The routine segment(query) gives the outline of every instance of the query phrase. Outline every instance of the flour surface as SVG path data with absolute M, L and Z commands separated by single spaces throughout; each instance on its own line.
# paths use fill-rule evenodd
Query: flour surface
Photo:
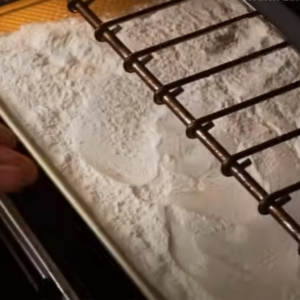
M 299 299 L 299 260 L 294 241 L 269 217 L 262 218 L 256 212 L 257 203 L 235 180 L 221 177 L 219 164 L 199 142 L 188 140 L 184 135 L 185 128 L 164 106 L 154 106 L 151 93 L 137 77 L 124 73 L 121 61 L 108 45 L 95 42 L 92 29 L 82 21 L 72 19 L 56 23 L 26 26 L 18 32 L 0 38 L 0 94 L 59 169 L 83 197 L 117 244 L 148 281 L 159 287 L 167 299 L 244 300 Z M 198 117 L 299 79 L 300 60 L 292 50 L 286 49 L 188 86 L 179 100 Z M 251 19 L 157 54 L 148 67 L 165 83 L 277 43 L 280 39 L 273 30 L 258 19 Z M 243 13 L 247 10 L 237 1 L 216 1 L 196 0 L 127 24 L 119 35 L 131 49 L 136 50 Z M 268 102 L 219 120 L 211 133 L 232 153 L 298 127 L 300 123 L 299 91 L 293 91 Z M 248 170 L 269 192 L 300 180 L 300 143 L 296 140 L 253 157 L 254 164 Z M 287 209 L 300 221 L 300 196 L 296 194 Z

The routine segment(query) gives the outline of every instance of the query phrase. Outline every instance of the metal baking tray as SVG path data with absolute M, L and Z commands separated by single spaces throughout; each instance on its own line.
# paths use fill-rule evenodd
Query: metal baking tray
M 250 148 L 238 153 L 230 155 L 225 149 L 213 136 L 209 131 L 214 125 L 214 120 L 264 101 L 269 100 L 276 96 L 300 87 L 300 82 L 298 81 L 251 99 L 239 104 L 232 106 L 198 119 L 179 103 L 177 96 L 183 92 L 184 85 L 208 76 L 215 74 L 235 66 L 252 60 L 287 47 L 292 44 L 296 49 L 300 49 L 300 44 L 297 40 L 296 33 L 291 30 L 293 26 L 286 26 L 278 14 L 279 10 L 287 16 L 292 14 L 297 22 L 300 22 L 300 18 L 292 12 L 292 8 L 285 6 L 287 2 L 275 1 L 246 1 L 250 4 L 248 13 L 234 18 L 142 50 L 132 53 L 122 41 L 118 38 L 117 34 L 121 28 L 120 24 L 129 20 L 182 3 L 190 0 L 170 0 L 146 9 L 105 22 L 100 19 L 90 6 L 93 1 L 69 0 L 68 7 L 71 12 L 78 13 L 95 29 L 95 38 L 100 42 L 106 42 L 115 50 L 124 61 L 124 67 L 127 72 L 137 74 L 154 93 L 154 100 L 156 104 L 165 105 L 172 111 L 187 128 L 187 138 L 198 138 L 206 147 L 221 163 L 221 172 L 226 176 L 235 178 L 245 189 L 249 191 L 258 202 L 259 212 L 264 215 L 270 215 L 300 244 L 300 226 L 282 207 L 291 200 L 290 194 L 300 189 L 300 182 L 270 194 L 269 195 L 247 171 L 247 167 L 251 164 L 251 155 L 300 135 L 300 128 L 281 136 Z M 152 54 L 161 50 L 178 44 L 248 18 L 265 17 L 285 36 L 286 40 L 274 46 L 259 51 L 185 78 L 163 85 L 147 68 L 147 62 L 153 59 Z M 123 256 L 81 198 L 52 163 L 39 147 L 38 142 L 31 138 L 29 134 L 0 98 L 0 117 L 9 125 L 42 168 L 72 206 L 119 263 L 138 287 L 148 299 L 160 299 L 161 297 L 153 288 L 148 285 L 134 268 Z M 274 11 L 274 4 L 277 8 Z

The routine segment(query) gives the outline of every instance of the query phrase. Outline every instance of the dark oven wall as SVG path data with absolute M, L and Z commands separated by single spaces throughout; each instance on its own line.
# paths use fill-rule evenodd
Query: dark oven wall
M 246 2 L 261 14 L 280 31 L 287 41 L 300 53 L 300 37 L 299 33 L 300 23 L 300 1 L 285 1 L 281 0 L 277 1 L 246 0 L 243 1 Z

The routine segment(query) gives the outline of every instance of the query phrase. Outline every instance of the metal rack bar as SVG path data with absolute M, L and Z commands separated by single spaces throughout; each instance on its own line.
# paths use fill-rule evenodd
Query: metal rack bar
M 103 23 L 106 27 L 110 27 L 114 25 L 118 25 L 136 18 L 152 13 L 183 3 L 188 1 L 190 0 L 171 0 L 173 1 L 164 2 L 160 4 L 146 8 L 142 10 L 125 15 L 106 22 L 107 23 Z
M 294 138 L 298 137 L 300 134 L 300 129 L 296 129 L 292 131 L 282 135 L 266 141 L 260 144 L 254 146 L 250 148 L 244 150 L 232 155 L 232 159 L 239 160 L 257 153 L 272 147 L 280 144 Z
M 165 85 L 161 88 L 154 92 L 154 99 L 155 103 L 159 104 L 163 104 L 162 99 L 166 92 L 172 90 L 179 88 L 183 91 L 182 86 L 186 85 L 191 83 L 217 74 L 227 70 L 235 67 L 241 64 L 249 62 L 253 60 L 272 53 L 273 52 L 280 50 L 288 46 L 288 42 L 282 42 L 277 44 L 261 50 L 244 56 L 222 64 L 200 72 L 186 77 L 175 81 Z
M 253 18 L 260 15 L 255 11 L 253 11 L 224 21 L 195 31 L 166 41 L 135 52 L 131 55 L 125 59 L 124 64 L 125 71 L 132 72 L 131 67 L 135 60 L 165 49 L 187 41 L 192 40 L 199 37 L 233 24 L 242 21 Z
M 196 127 L 200 125 L 200 126 L 231 114 L 250 107 L 265 101 L 267 100 L 271 100 L 275 97 L 291 91 L 300 87 L 300 81 L 296 81 L 296 82 L 286 85 L 255 97 L 244 101 L 226 108 L 220 110 L 204 116 L 196 120 L 194 123 Z M 193 131 L 189 130 L 187 130 L 187 136 L 190 138 L 194 138 L 193 133 Z
M 173 82 L 166 85 L 165 84 L 166 88 L 170 90 L 179 86 L 187 85 L 188 84 L 202 79 L 222 72 L 237 66 L 244 63 L 247 63 L 255 59 L 260 58 L 271 53 L 282 49 L 287 47 L 289 43 L 285 42 L 282 42 L 277 44 L 261 50 L 244 56 L 225 63 L 209 69 L 178 80 Z
M 214 125 L 211 120 L 218 118 L 269 99 L 275 96 L 299 87 L 299 81 L 251 99 L 198 120 L 178 101 L 177 96 L 183 92 L 182 86 L 189 83 L 226 70 L 242 63 L 244 63 L 287 47 L 290 43 L 284 42 L 267 48 L 190 76 L 165 85 L 163 85 L 159 79 L 150 72 L 146 65 L 151 58 L 147 57 L 148 54 L 179 43 L 196 37 L 199 31 L 165 43 L 136 52 L 132 53 L 122 41 L 117 37 L 117 33 L 121 28 L 118 26 L 113 29 L 109 28 L 113 25 L 118 25 L 120 21 L 128 20 L 134 17 L 140 16 L 147 12 L 160 10 L 183 1 L 168 1 L 164 8 L 160 5 L 129 15 L 131 17 L 124 17 L 104 23 L 100 19 L 83 0 L 68 0 L 68 6 L 70 11 L 80 13 L 95 30 L 95 38 L 101 42 L 107 42 L 125 62 L 125 71 L 136 73 L 140 78 L 154 93 L 156 103 L 165 105 L 180 119 L 183 124 L 187 126 L 187 136 L 190 138 L 197 138 L 220 162 L 222 166 L 222 172 L 227 176 L 233 176 L 259 202 L 259 212 L 262 214 L 270 214 L 295 240 L 299 245 L 300 241 L 300 225 L 281 207 L 291 199 L 288 194 L 300 189 L 300 183 L 297 183 L 283 189 L 270 194 L 245 170 L 252 163 L 249 159 L 241 163 L 237 162 L 237 157 L 241 156 L 241 153 L 236 157 L 228 152 L 213 136 L 209 131 Z M 256 147 L 261 147 L 249 149 L 247 153 L 254 153 L 259 149 L 275 144 L 299 135 L 299 130 Z M 211 28 L 202 29 L 202 32 L 210 32 Z M 139 59 L 140 57 L 146 55 L 146 59 Z M 220 28 L 220 25 L 215 25 L 215 29 Z M 252 17 L 258 13 L 253 13 Z

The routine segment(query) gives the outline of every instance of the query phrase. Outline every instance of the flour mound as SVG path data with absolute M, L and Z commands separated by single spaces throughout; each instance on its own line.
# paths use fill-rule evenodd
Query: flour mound
M 97 97 L 86 104 L 84 114 L 90 118 L 82 118 L 73 124 L 73 135 L 76 146 L 76 150 L 86 162 L 98 171 L 118 181 L 131 185 L 143 185 L 149 183 L 157 176 L 159 156 L 155 148 L 161 139 L 153 127 L 156 117 L 151 111 L 151 106 L 147 104 L 150 95 L 137 88 L 139 93 L 130 93 L 130 90 L 135 89 L 134 80 L 130 80 L 116 77 L 112 77 L 92 87 L 94 93 Z M 96 124 L 89 120 L 98 120 Z M 98 149 L 92 152 L 91 149 Z

